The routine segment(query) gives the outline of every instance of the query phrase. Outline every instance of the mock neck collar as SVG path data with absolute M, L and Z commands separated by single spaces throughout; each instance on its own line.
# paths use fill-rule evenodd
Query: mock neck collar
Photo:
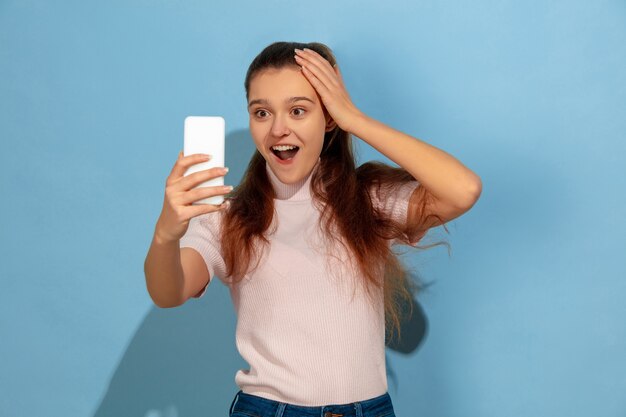
M 279 179 L 274 173 L 266 160 L 266 171 L 269 179 L 275 191 L 276 197 L 277 200 L 290 201 L 305 201 L 311 199 L 310 184 L 313 173 L 317 170 L 320 164 L 320 157 L 311 171 L 308 176 L 293 184 L 286 184 L 279 180 Z

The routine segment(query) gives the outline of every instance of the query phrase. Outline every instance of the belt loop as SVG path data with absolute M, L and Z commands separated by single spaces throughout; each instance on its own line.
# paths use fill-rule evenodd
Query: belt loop
M 233 412 L 233 408 L 237 401 L 239 397 L 239 393 L 243 392 L 240 389 L 236 394 L 231 404 L 229 412 L 229 417 L 231 416 Z
M 287 404 L 282 402 L 279 402 L 276 412 L 275 417 L 282 417 L 284 413 L 285 407 L 286 409 Z
M 355 402 L 354 405 L 355 405 L 356 413 L 356 417 L 363 417 L 362 408 L 362 406 L 360 402 Z

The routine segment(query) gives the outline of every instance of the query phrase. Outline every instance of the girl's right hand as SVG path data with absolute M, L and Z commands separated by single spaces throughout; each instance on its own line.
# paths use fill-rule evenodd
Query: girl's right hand
M 181 151 L 175 164 L 166 181 L 165 196 L 162 211 L 156 225 L 155 232 L 155 239 L 161 243 L 179 240 L 187 231 L 190 219 L 197 216 L 226 208 L 226 201 L 220 205 L 203 204 L 199 205 L 192 205 L 193 202 L 212 196 L 227 194 L 233 189 L 226 186 L 210 186 L 191 189 L 197 185 L 206 181 L 227 174 L 223 167 L 216 167 L 183 176 L 187 169 L 192 165 L 207 161 L 201 154 L 192 154 L 185 157 Z

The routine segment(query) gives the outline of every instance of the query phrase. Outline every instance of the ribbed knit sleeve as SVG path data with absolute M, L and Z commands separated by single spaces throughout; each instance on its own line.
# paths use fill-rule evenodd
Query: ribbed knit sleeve
M 206 286 L 197 294 L 192 297 L 198 298 L 202 297 L 205 293 L 209 284 L 216 275 L 220 278 L 224 277 L 225 265 L 220 248 L 220 240 L 219 231 L 220 221 L 222 214 L 221 212 L 213 212 L 190 218 L 188 229 L 180 240 L 179 248 L 188 247 L 194 249 L 201 255 L 205 262 L 209 273 L 209 280 Z
M 373 205 L 394 220 L 406 225 L 407 221 L 409 203 L 412 193 L 419 185 L 419 181 L 410 181 L 403 184 L 397 184 L 389 187 L 381 186 L 378 192 L 378 186 L 373 186 L 370 193 Z M 409 237 L 409 245 L 415 245 L 427 232 L 422 232 Z M 407 242 L 401 239 L 397 238 L 391 241 L 391 244 L 406 244 Z

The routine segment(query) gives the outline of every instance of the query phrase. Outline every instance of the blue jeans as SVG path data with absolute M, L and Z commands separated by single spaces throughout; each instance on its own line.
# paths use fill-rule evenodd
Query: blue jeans
M 390 397 L 388 393 L 369 399 L 352 403 L 337 405 L 311 406 L 302 406 L 285 403 L 250 394 L 245 393 L 240 390 L 235 396 L 230 406 L 229 417 L 395 417 L 394 411 Z

